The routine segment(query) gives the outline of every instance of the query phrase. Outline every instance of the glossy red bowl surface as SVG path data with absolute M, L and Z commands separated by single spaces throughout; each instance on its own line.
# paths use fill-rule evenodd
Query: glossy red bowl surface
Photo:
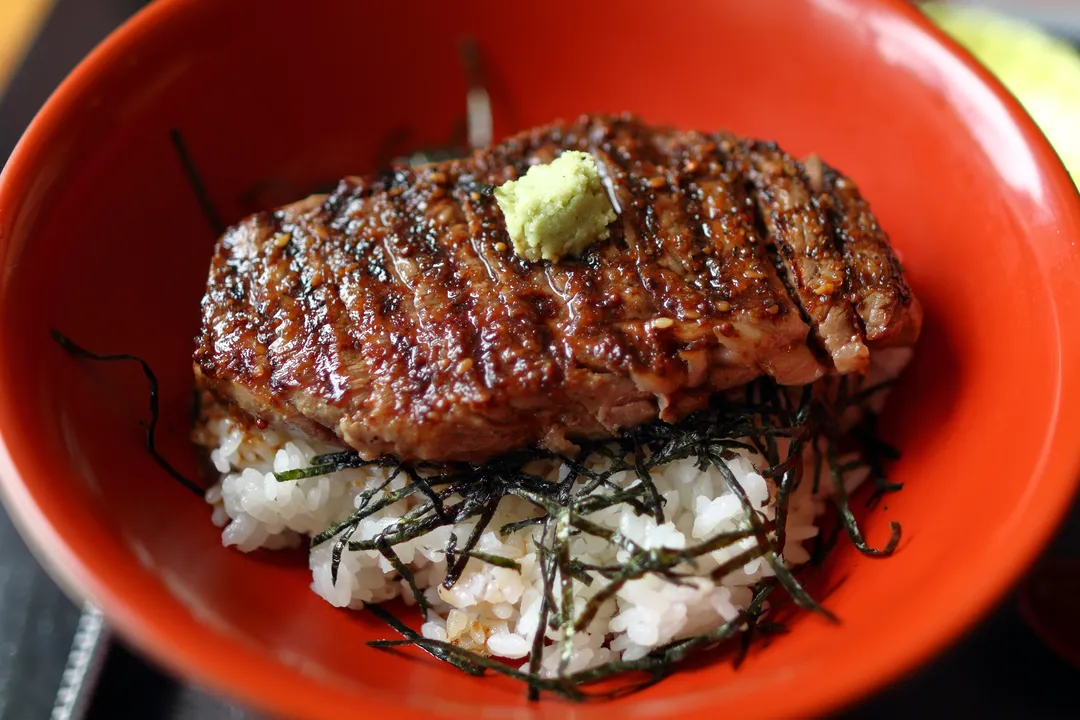
M 542 7 L 513 3 L 407 3 L 157 0 L 100 46 L 64 83 L 30 127 L 0 179 L 0 468 L 6 505 L 45 565 L 72 593 L 94 600 L 123 635 L 174 671 L 230 696 L 286 716 L 335 719 L 344 717 L 665 718 L 820 714 L 868 693 L 926 660 L 991 608 L 1034 558 L 1071 502 L 1080 461 L 1080 203 L 1070 179 L 1034 125 L 1005 91 L 905 3 L 882 0 L 694 0 L 682 3 L 548 0 Z M 208 507 L 169 479 L 146 453 L 138 420 L 146 417 L 146 385 L 137 367 L 77 363 L 50 340 L 51 327 L 100 352 L 129 352 L 147 358 L 162 380 L 162 451 L 190 474 L 197 464 L 186 440 L 193 340 L 214 235 L 199 208 L 169 138 L 179 129 L 217 207 L 228 221 L 339 176 L 372 170 L 386 137 L 399 137 L 401 148 L 442 143 L 463 110 L 464 85 L 455 44 L 462 34 L 475 36 L 485 60 L 499 134 L 589 111 L 629 111 L 689 128 L 721 128 L 775 140 L 797 155 L 817 151 L 859 181 L 901 253 L 926 312 L 925 336 L 886 417 L 887 435 L 905 454 L 893 473 L 907 488 L 863 520 L 872 544 L 887 538 L 889 519 L 903 523 L 904 541 L 894 558 L 877 561 L 840 548 L 827 570 L 837 585 L 826 600 L 842 625 L 803 615 L 790 633 L 754 650 L 738 672 L 724 661 L 696 666 L 643 693 L 614 703 L 575 706 L 553 699 L 530 705 L 518 685 L 499 679 L 472 679 L 418 656 L 384 654 L 363 643 L 390 633 L 369 614 L 335 610 L 310 593 L 303 559 L 247 556 L 222 547 Z

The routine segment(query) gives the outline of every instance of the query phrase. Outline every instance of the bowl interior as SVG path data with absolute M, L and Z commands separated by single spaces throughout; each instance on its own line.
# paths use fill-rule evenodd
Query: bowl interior
M 78 71 L 38 121 L 8 168 L 3 184 L 0 418 L 9 504 L 45 562 L 78 591 L 98 600 L 121 629 L 156 657 L 205 683 L 284 713 L 332 718 L 351 706 L 414 714 L 520 717 L 680 716 L 737 710 L 783 714 L 825 709 L 895 675 L 954 635 L 992 602 L 1044 541 L 1070 497 L 1075 455 L 1058 437 L 1076 428 L 1075 341 L 1058 323 L 1076 309 L 1077 202 L 1066 175 L 1014 106 L 898 3 L 839 0 L 739 3 L 698 0 L 656 13 L 654 5 L 550 0 L 541 14 L 507 3 L 429 4 L 328 2 L 305 5 L 263 0 L 256 16 L 242 3 L 161 0 Z M 147 386 L 136 365 L 76 363 L 49 339 L 53 327 L 98 353 L 134 353 L 148 360 L 161 382 L 160 450 L 189 475 L 197 468 L 187 437 L 193 341 L 214 234 L 189 186 L 169 133 L 179 130 L 215 206 L 228 222 L 378 164 L 388 151 L 444 143 L 462 114 L 465 84 L 458 67 L 456 40 L 465 33 L 478 39 L 496 112 L 496 135 L 589 111 L 630 112 L 689 128 L 720 128 L 776 140 L 794 154 L 820 153 L 859 182 L 899 250 L 926 311 L 926 329 L 914 363 L 884 418 L 888 437 L 905 453 L 893 475 L 907 487 L 862 520 L 871 544 L 882 544 L 892 519 L 904 525 L 902 548 L 891 560 L 870 560 L 842 545 L 830 561 L 827 603 L 843 624 L 802 616 L 792 633 L 755 648 L 737 674 L 726 662 L 701 665 L 637 696 L 608 705 L 527 704 L 520 686 L 497 679 L 471 679 L 413 653 L 393 655 L 366 648 L 364 641 L 393 634 L 369 614 L 334 610 L 312 594 L 303 557 L 242 554 L 222 548 L 207 505 L 178 487 L 147 455 L 138 421 L 147 417 Z

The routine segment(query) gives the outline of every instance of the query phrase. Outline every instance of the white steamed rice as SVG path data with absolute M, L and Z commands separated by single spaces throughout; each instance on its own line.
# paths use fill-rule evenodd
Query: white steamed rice
M 314 455 L 342 449 L 272 430 L 254 430 L 226 416 L 209 420 L 199 433 L 223 479 L 206 493 L 225 545 L 244 551 L 292 547 L 354 513 L 363 492 L 385 482 L 387 470 L 380 468 L 351 469 L 298 481 L 278 482 L 272 473 L 309 466 Z M 520 498 L 506 497 L 476 550 L 518 561 L 521 572 L 471 559 L 459 581 L 449 591 L 440 585 L 448 570 L 444 552 L 452 531 L 462 540 L 471 532 L 472 522 L 441 528 L 393 548 L 411 571 L 435 613 L 421 629 L 425 637 L 452 642 L 468 650 L 513 660 L 527 658 L 538 626 L 543 585 L 536 546 L 541 530 L 535 525 L 503 538 L 496 531 L 506 523 L 537 515 L 537 509 Z M 717 582 L 708 577 L 714 568 L 756 544 L 753 537 L 699 558 L 696 567 L 679 568 L 699 576 L 690 585 L 675 585 L 653 575 L 630 581 L 602 608 L 586 632 L 576 634 L 569 672 L 578 671 L 616 659 L 634 660 L 675 639 L 700 634 L 733 619 L 750 604 L 754 584 L 773 573 L 767 562 L 757 558 Z M 684 548 L 722 532 L 746 528 L 747 514 L 716 468 L 697 470 L 693 458 L 670 463 L 652 471 L 651 477 L 666 502 L 664 525 L 621 504 L 592 514 L 590 520 L 619 532 L 646 548 Z M 336 582 L 331 580 L 331 541 L 312 549 L 309 558 L 313 590 L 333 606 L 355 608 L 400 597 L 415 603 L 410 590 L 378 551 L 344 551 Z M 806 543 L 820 532 L 816 520 L 824 508 L 827 480 L 816 497 L 809 482 L 802 482 L 790 498 L 783 558 L 790 567 L 809 560 Z M 769 483 L 756 471 L 765 465 L 762 457 L 744 451 L 728 464 L 752 503 L 769 519 L 775 518 Z M 601 566 L 627 560 L 624 552 L 601 538 L 583 535 L 571 539 L 573 558 Z M 405 500 L 372 515 L 354 533 L 352 540 L 371 540 L 409 509 L 411 500 Z M 555 675 L 559 660 L 558 633 L 548 629 L 542 667 L 544 674 Z M 575 617 L 606 582 L 598 576 L 590 586 L 574 579 Z M 910 355 L 878 353 L 889 362 L 866 382 L 897 374 Z M 611 478 L 626 488 L 638 478 L 626 471 Z M 858 472 L 847 475 L 845 483 L 851 491 L 866 475 Z M 390 490 L 405 486 L 403 475 L 389 485 Z

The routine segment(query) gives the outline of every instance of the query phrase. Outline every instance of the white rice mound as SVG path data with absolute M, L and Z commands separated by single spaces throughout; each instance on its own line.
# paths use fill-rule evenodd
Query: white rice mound
M 361 502 L 361 494 L 384 483 L 390 471 L 382 468 L 350 469 L 299 481 L 279 482 L 272 473 L 307 467 L 316 455 L 342 449 L 272 430 L 255 430 L 227 417 L 217 417 L 200 429 L 200 443 L 211 447 L 210 459 L 223 478 L 206 493 L 224 544 L 245 551 L 291 547 L 350 516 Z M 515 497 L 506 497 L 477 545 L 477 551 L 516 560 L 521 572 L 471 559 L 457 583 L 449 591 L 440 585 L 447 572 L 445 549 L 453 532 L 462 545 L 474 523 L 441 528 L 393 548 L 410 570 L 434 611 L 421 630 L 425 637 L 454 643 L 475 652 L 512 660 L 528 658 L 539 622 L 543 584 L 537 547 L 542 530 L 537 524 L 502 538 L 498 531 L 504 524 L 542 514 L 534 505 Z M 586 632 L 576 634 L 569 673 L 616 660 L 634 660 L 671 641 L 704 633 L 734 619 L 750 604 L 755 583 L 774 574 L 765 559 L 754 560 L 716 582 L 709 577 L 714 568 L 758 543 L 752 536 L 699 558 L 695 566 L 684 563 L 678 570 L 697 575 L 691 583 L 678 586 L 652 574 L 628 582 L 599 611 Z M 746 509 L 716 469 L 698 470 L 692 457 L 655 468 L 650 475 L 665 501 L 663 525 L 622 503 L 594 513 L 588 519 L 621 533 L 643 547 L 682 549 L 721 533 L 747 528 Z M 412 591 L 378 551 L 344 551 L 335 583 L 331 577 L 332 541 L 313 548 L 309 555 L 313 590 L 333 606 L 357 609 L 398 597 L 414 605 Z M 826 471 L 816 497 L 808 473 L 789 499 L 783 560 L 791 568 L 809 560 L 806 542 L 818 535 L 817 521 L 831 489 Z M 776 515 L 770 485 L 757 470 L 768 465 L 760 455 L 742 451 L 727 464 L 755 508 L 771 521 Z M 571 557 L 587 564 L 608 565 L 627 560 L 626 552 L 603 539 L 582 534 L 571 539 Z M 415 502 L 409 498 L 380 511 L 363 521 L 351 539 L 371 540 L 402 516 Z M 574 579 L 574 617 L 607 582 L 595 572 L 591 586 Z M 541 673 L 555 676 L 559 662 L 558 632 L 548 629 Z M 844 484 L 850 492 L 865 478 L 865 470 L 847 474 Z M 626 488 L 638 481 L 634 472 L 621 472 L 611 479 Z M 906 354 L 887 366 L 884 376 L 894 376 L 908 359 Z M 390 491 L 406 485 L 404 474 L 389 484 Z M 804 462 L 812 462 L 809 447 Z

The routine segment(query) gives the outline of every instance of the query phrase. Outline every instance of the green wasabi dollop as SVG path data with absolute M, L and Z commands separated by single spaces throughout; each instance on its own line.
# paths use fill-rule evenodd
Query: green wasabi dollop
M 517 181 L 509 181 L 495 189 L 494 194 L 506 220 L 507 229 L 516 253 L 530 261 L 548 260 L 556 263 L 563 257 L 579 255 L 593 243 L 609 238 L 608 226 L 617 216 L 605 191 L 594 160 L 590 154 L 577 151 L 566 151 L 550 164 L 533 166 Z

